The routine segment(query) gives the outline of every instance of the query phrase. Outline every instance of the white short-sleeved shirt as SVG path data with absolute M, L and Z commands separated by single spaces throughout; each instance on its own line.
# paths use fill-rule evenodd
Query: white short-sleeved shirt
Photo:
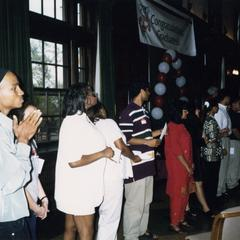
M 113 149 L 114 153 L 113 159 L 115 162 L 107 160 L 107 168 L 111 168 L 114 172 L 114 169 L 118 168 L 120 174 L 119 176 L 121 179 L 126 178 L 132 177 L 133 173 L 132 172 L 132 167 L 130 159 L 127 158 L 122 155 L 120 150 L 115 146 L 114 142 L 117 140 L 122 138 L 125 143 L 126 143 L 126 139 L 121 130 L 115 121 L 111 119 L 99 119 L 95 124 L 97 125 L 96 126 L 103 135 L 105 138 L 107 146 L 111 147 Z
M 105 140 L 101 133 L 96 128 L 87 117 L 85 113 L 80 114 L 76 114 L 72 116 L 68 116 L 64 119 L 60 129 L 58 153 L 56 165 L 55 188 L 55 198 L 58 210 L 74 215 L 86 215 L 93 214 L 96 206 L 100 205 L 103 198 L 103 184 L 104 170 L 106 163 L 105 157 L 85 166 L 76 168 L 71 168 L 67 163 L 80 160 L 82 155 L 93 154 L 106 148 Z
M 231 133 L 231 128 L 232 128 L 231 124 L 231 120 L 227 111 L 227 106 L 225 106 L 219 103 L 219 105 L 218 103 L 219 108 L 218 112 L 214 115 L 214 117 L 216 120 L 220 129 L 228 128 L 230 129 L 229 136 Z

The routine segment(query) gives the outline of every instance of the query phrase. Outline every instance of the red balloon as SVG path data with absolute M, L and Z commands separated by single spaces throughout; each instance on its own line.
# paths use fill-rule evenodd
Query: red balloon
M 162 58 L 162 60 L 170 64 L 171 62 L 172 64 L 172 58 L 170 54 L 166 53 L 165 53 Z
M 178 77 L 182 75 L 182 73 L 181 69 L 177 69 L 179 70 L 176 70 L 176 76 Z
M 162 73 L 158 73 L 157 77 L 157 81 L 164 82 L 166 81 L 166 74 Z
M 158 107 L 162 107 L 163 106 L 165 101 L 163 97 L 161 96 L 155 96 L 153 100 L 153 102 L 154 106 Z
M 180 94 L 181 96 L 185 96 L 187 93 L 187 88 L 186 87 L 182 87 L 181 89 L 180 87 Z

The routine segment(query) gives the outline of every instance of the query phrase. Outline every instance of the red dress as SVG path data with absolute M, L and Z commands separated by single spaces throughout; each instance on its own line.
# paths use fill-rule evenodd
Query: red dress
M 179 155 L 182 155 L 187 162 L 189 166 L 192 166 L 192 141 L 191 137 L 189 133 L 183 124 L 177 124 L 173 122 L 168 122 L 168 132 L 165 138 L 165 153 L 167 172 L 168 175 L 167 180 L 167 187 L 166 191 L 170 198 L 170 212 L 171 224 L 177 225 L 184 220 L 184 215 L 186 207 L 188 202 L 189 192 L 190 183 L 192 182 L 192 178 L 178 158 Z

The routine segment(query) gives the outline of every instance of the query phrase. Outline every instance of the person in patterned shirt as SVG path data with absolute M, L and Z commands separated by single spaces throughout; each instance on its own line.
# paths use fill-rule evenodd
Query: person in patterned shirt
M 220 137 L 220 129 L 217 122 L 213 116 L 218 112 L 218 105 L 217 100 L 213 99 L 205 102 L 204 106 L 206 113 L 206 115 L 203 126 L 203 137 L 206 145 L 202 149 L 202 155 L 204 160 L 205 170 L 205 183 L 204 185 L 206 198 L 210 209 L 214 209 L 217 191 L 219 175 L 220 164 L 223 152 L 222 149 Z

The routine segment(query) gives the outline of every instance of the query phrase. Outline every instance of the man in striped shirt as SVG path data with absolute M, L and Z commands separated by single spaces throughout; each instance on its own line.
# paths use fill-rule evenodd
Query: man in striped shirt
M 123 111 L 120 116 L 119 125 L 127 140 L 129 146 L 135 155 L 139 155 L 142 161 L 137 163 L 133 163 L 133 179 L 128 179 L 125 183 L 125 197 L 126 199 L 124 207 L 123 226 L 125 240 L 150 239 L 155 239 L 155 236 L 147 231 L 148 226 L 150 202 L 152 202 L 153 192 L 153 175 L 155 174 L 154 155 L 154 148 L 159 146 L 160 143 L 158 139 L 153 139 L 160 134 L 160 130 L 153 131 L 151 130 L 150 119 L 147 111 L 143 106 L 144 103 L 148 101 L 150 95 L 149 86 L 147 83 L 139 81 L 140 82 L 134 82 L 130 90 L 130 96 L 133 100 L 129 104 Z

